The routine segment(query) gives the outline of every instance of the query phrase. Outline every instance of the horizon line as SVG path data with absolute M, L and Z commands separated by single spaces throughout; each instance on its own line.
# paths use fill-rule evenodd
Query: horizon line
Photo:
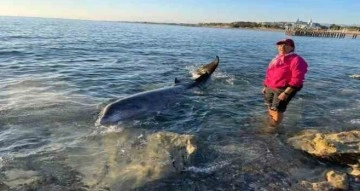
M 258 22 L 252 21 L 242 21 L 222 22 L 201 22 L 195 23 L 177 22 L 173 22 L 163 21 L 165 22 L 157 21 L 136 21 L 116 20 L 110 20 L 94 19 L 74 18 L 68 18 L 52 17 L 32 16 L 22 16 L 4 15 L 0 15 L 0 17 L 9 17 L 28 18 L 46 19 L 50 19 L 69 20 L 87 21 L 106 22 L 118 22 L 137 23 L 146 23 L 165 24 L 182 24 L 195 25 L 205 23 L 224 23 L 243 22 L 253 22 L 253 23 L 270 22 L 278 23 L 285 22 L 293 22 L 291 21 L 256 21 Z M 360 26 L 360 24 L 350 24 L 352 25 L 346 24 L 326 23 L 318 23 L 320 24 L 324 24 L 331 25 L 331 24 L 347 26 Z

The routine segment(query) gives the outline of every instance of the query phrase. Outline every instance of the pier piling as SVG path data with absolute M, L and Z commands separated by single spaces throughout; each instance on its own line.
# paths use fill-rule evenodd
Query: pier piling
M 286 30 L 285 33 L 286 35 L 291 36 L 302 36 L 317 37 L 336 38 L 344 38 L 348 37 L 352 39 L 356 39 L 358 34 L 353 32 L 344 32 L 326 31 L 318 30 L 300 29 L 293 29 L 289 30 Z

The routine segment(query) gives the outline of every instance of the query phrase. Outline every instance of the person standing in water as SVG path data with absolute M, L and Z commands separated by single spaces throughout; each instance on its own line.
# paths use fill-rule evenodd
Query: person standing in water
M 286 111 L 287 106 L 291 100 L 296 94 L 303 86 L 304 81 L 308 66 L 307 62 L 300 56 L 298 54 L 294 53 L 295 49 L 295 42 L 291 39 L 285 39 L 277 42 L 276 44 L 278 52 L 278 55 L 275 56 L 270 63 L 266 71 L 266 75 L 263 82 L 264 88 L 263 86 L 262 92 L 264 96 L 265 105 L 267 106 L 270 123 L 271 126 L 275 126 L 279 125 L 282 121 L 284 112 Z

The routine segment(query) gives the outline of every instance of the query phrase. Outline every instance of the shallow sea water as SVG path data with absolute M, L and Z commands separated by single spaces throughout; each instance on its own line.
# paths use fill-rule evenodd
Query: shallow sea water
M 348 76 L 354 74 L 360 74 L 360 40 L 301 37 L 294 37 L 297 52 L 307 60 L 309 68 L 304 87 L 289 105 L 284 121 L 277 134 L 262 134 L 262 130 L 267 127 L 261 89 L 266 67 L 268 63 L 276 53 L 274 42 L 286 36 L 280 32 L 273 32 L 233 29 L 206 28 L 130 23 L 6 17 L 0 18 L 0 180 L 15 190 L 25 188 L 52 190 L 67 188 L 126 190 L 134 189 L 145 190 L 261 190 L 269 190 L 266 183 L 272 180 L 287 190 L 295 179 L 317 179 L 325 167 L 319 167 L 317 162 L 286 146 L 286 138 L 304 129 L 313 129 L 328 132 L 358 129 L 360 125 L 360 81 Z M 186 99 L 165 111 L 137 119 L 123 127 L 95 127 L 95 121 L 102 108 L 110 102 L 139 92 L 172 85 L 175 77 L 187 79 L 196 68 L 213 60 L 217 54 L 220 58 L 220 64 L 207 87 L 186 96 Z M 186 166 L 182 172 L 170 173 L 155 180 L 143 176 L 138 169 L 129 170 L 129 165 L 149 160 L 143 153 L 141 145 L 147 145 L 145 137 L 158 132 L 171 132 L 196 136 L 199 151 L 193 163 Z M 302 166 L 296 167 L 290 162 L 295 158 L 302 161 Z M 282 173 L 290 170 L 290 174 Z

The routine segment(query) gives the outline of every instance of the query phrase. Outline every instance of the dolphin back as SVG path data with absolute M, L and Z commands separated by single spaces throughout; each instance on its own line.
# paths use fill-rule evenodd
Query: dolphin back
M 198 69 L 199 77 L 193 81 L 189 83 L 183 84 L 179 84 L 179 80 L 175 79 L 175 86 L 161 88 L 138 93 L 118 100 L 114 102 L 107 105 L 100 114 L 96 124 L 103 125 L 115 125 L 122 121 L 133 119 L 140 116 L 144 116 L 149 113 L 152 113 L 160 111 L 170 105 L 174 105 L 177 99 L 182 98 L 181 94 L 186 90 L 193 87 L 201 87 L 211 76 L 217 67 L 219 63 L 219 58 L 220 57 L 216 56 L 215 60 L 210 63 L 203 66 Z

